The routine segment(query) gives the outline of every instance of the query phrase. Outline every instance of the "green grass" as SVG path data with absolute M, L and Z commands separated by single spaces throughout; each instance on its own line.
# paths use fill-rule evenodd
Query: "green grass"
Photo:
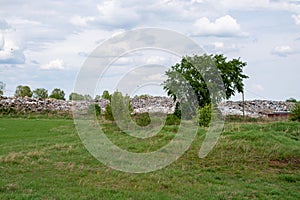
M 205 129 L 200 129 L 195 140 L 188 151 L 179 159 L 167 167 L 157 171 L 144 174 L 133 174 L 117 171 L 105 166 L 91 156 L 81 142 L 77 134 L 72 120 L 64 119 L 32 119 L 0 118 L 0 199 L 300 199 L 300 122 L 244 123 L 227 123 L 217 145 L 209 155 L 203 159 L 198 159 L 198 152 L 205 135 Z M 109 138 L 116 144 L 125 149 L 135 152 L 144 152 L 153 151 L 168 143 L 176 133 L 178 126 L 165 126 L 161 132 L 152 138 L 144 140 L 130 137 L 121 131 L 112 123 L 103 121 L 101 125 Z

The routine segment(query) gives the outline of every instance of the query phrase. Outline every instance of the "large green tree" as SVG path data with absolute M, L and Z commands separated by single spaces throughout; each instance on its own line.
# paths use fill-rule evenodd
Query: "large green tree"
M 55 88 L 51 93 L 50 98 L 58 99 L 61 100 L 65 100 L 65 92 L 62 90 L 58 88 Z
M 47 90 L 44 88 L 38 88 L 34 90 L 33 91 L 33 97 L 38 98 L 44 99 L 48 98 L 48 90 Z
M 239 59 L 241 58 L 229 60 L 223 55 L 205 55 L 184 56 L 181 60 L 181 62 L 174 65 L 166 72 L 167 80 L 163 83 L 164 89 L 170 97 L 171 96 L 175 100 L 179 100 L 182 106 L 190 107 L 191 111 L 195 106 L 202 107 L 211 103 L 216 103 L 224 99 L 228 99 L 237 92 L 243 92 L 243 79 L 248 78 L 243 72 L 243 68 L 247 64 Z
M 15 96 L 18 97 L 27 97 L 25 96 L 29 97 L 32 97 L 33 94 L 29 86 L 25 86 L 19 85 L 16 87 Z

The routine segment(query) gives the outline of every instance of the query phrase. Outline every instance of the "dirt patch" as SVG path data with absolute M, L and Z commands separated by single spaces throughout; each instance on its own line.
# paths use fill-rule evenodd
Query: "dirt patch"
M 289 166 L 293 167 L 300 168 L 300 158 L 298 157 L 288 157 L 290 158 L 280 159 L 282 160 L 278 159 L 270 160 L 269 162 L 269 166 L 274 167 L 285 167 Z

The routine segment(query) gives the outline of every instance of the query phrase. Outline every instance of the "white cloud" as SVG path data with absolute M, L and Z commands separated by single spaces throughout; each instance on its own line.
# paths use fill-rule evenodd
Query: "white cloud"
M 238 51 L 238 48 L 236 44 L 225 44 L 224 42 L 216 41 L 217 42 L 213 42 L 210 44 L 205 46 L 205 49 L 209 51 L 220 53 L 229 52 Z
M 192 4 L 197 3 L 203 3 L 205 1 L 203 0 L 191 0 L 191 2 Z
M 23 53 L 23 50 L 11 40 L 10 39 L 6 40 L 2 34 L 0 32 L 0 64 L 24 64 L 25 62 L 25 57 Z
M 2 44 L 0 39 L 0 69 L 7 85 L 21 84 L 30 81 L 35 77 L 49 77 L 36 79 L 36 86 L 46 84 L 52 87 L 53 82 L 62 86 L 71 88 L 77 73 L 85 58 L 91 52 L 102 42 L 112 36 L 116 30 L 128 30 L 143 27 L 167 28 L 188 35 L 205 36 L 210 35 L 220 37 L 192 37 L 198 44 L 202 45 L 213 53 L 224 53 L 231 57 L 239 57 L 248 64 L 244 71 L 256 82 L 251 82 L 250 87 L 254 84 L 268 82 L 263 84 L 267 92 L 273 90 L 274 96 L 278 98 L 284 98 L 284 91 L 280 94 L 277 88 L 269 87 L 268 83 L 272 83 L 283 65 L 291 68 L 295 77 L 299 71 L 299 61 L 293 55 L 300 52 L 297 47 L 299 41 L 293 40 L 299 36 L 295 28 L 288 23 L 281 23 L 287 20 L 297 24 L 299 20 L 300 8 L 299 0 L 196 0 L 185 1 L 181 0 L 155 0 L 148 3 L 140 0 L 116 1 L 85 1 L 79 0 L 74 4 L 70 4 L 65 1 L 52 1 L 46 0 L 41 2 L 31 3 L 15 0 L 11 0 L 1 3 L 0 22 L 0 31 L 5 39 Z M 134 59 L 120 59 L 117 64 L 121 65 L 112 72 L 111 80 L 106 83 L 108 87 L 128 68 L 149 63 L 162 63 L 168 67 L 179 61 L 170 62 L 169 58 L 163 55 L 164 59 L 160 59 L 161 53 L 148 56 L 141 55 Z M 60 71 L 35 70 L 40 64 L 43 69 L 66 69 L 74 74 L 63 75 Z M 294 92 L 298 91 L 298 87 L 291 87 L 290 77 L 281 83 Z M 275 43 L 283 39 L 289 47 L 281 46 Z M 284 59 L 274 59 L 273 54 L 279 56 L 289 56 Z M 272 76 L 263 76 L 265 72 L 269 72 L 272 67 Z M 239 37 L 247 35 L 243 32 L 249 32 L 252 37 Z M 179 45 L 175 40 L 173 45 Z M 17 67 L 10 67 L 17 63 Z M 14 72 L 9 73 L 8 68 Z M 55 61 L 50 59 L 60 58 Z M 153 76 L 153 80 L 159 77 Z
M 269 6 L 270 8 L 271 4 L 269 0 L 244 0 L 240 1 L 232 0 L 222 0 L 220 1 L 219 2 L 219 6 L 221 6 L 221 7 L 234 10 L 237 9 L 246 10 L 244 9 L 251 10 L 257 8 L 264 8 Z
M 91 22 L 95 21 L 95 17 L 90 17 L 92 16 L 87 17 L 83 17 L 78 15 L 76 15 L 72 17 L 70 21 L 73 25 L 80 26 L 87 26 L 89 22 Z
M 99 23 L 104 24 L 110 26 L 129 26 L 138 22 L 141 16 L 137 14 L 135 8 L 137 7 L 126 7 L 127 3 L 125 4 L 120 1 L 114 0 L 116 1 L 104 1 L 96 6 L 99 12 L 99 20 L 98 18 Z
M 215 49 L 223 49 L 224 47 L 224 43 L 222 42 L 214 42 L 212 43 Z
M 246 36 L 247 34 L 242 32 L 240 26 L 237 22 L 236 19 L 232 18 L 229 14 L 224 16 L 216 19 L 214 22 L 205 17 L 203 17 L 197 20 L 194 24 L 195 30 L 194 34 L 196 35 L 205 36 L 218 36 L 225 37 L 242 36 Z
M 289 46 L 286 45 L 282 46 L 276 46 L 272 52 L 272 54 L 279 56 L 285 57 L 289 55 L 294 53 L 293 49 Z
M 0 64 L 24 64 L 25 62 L 25 57 L 22 50 L 18 49 L 5 49 L 1 51 L 0 52 Z
M 166 59 L 165 57 L 159 56 L 151 56 L 147 58 L 146 57 L 146 62 L 144 63 L 149 64 L 164 64 L 164 63 Z
M 5 43 L 3 35 L 0 33 L 0 51 L 4 49 L 4 45 Z
M 5 30 L 11 28 L 9 24 L 8 24 L 6 20 L 2 19 L 0 19 L 0 30 Z
M 259 10 L 263 9 L 270 10 L 282 10 L 286 11 L 299 12 L 300 10 L 300 3 L 294 0 L 244 0 L 240 1 L 232 0 L 213 0 L 209 2 L 213 4 L 216 6 L 216 9 L 221 9 L 229 11 L 230 10 L 241 10 L 239 11 L 246 10 Z
M 41 69 L 48 70 L 61 70 L 65 69 L 65 62 L 64 64 L 63 60 L 59 59 L 56 59 L 49 62 L 50 63 L 41 66 Z
M 292 19 L 293 18 L 296 25 L 300 25 L 300 14 L 298 15 L 292 15 Z
M 168 77 L 164 74 L 158 73 L 160 74 L 155 74 L 151 75 L 146 78 L 147 81 L 162 82 L 166 80 L 167 78 Z

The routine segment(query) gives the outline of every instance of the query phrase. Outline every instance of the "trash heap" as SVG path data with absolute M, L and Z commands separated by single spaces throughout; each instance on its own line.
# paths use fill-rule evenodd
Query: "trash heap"
M 42 99 L 23 97 L 25 98 L 13 97 L 8 97 L 0 96 L 0 113 L 9 110 L 13 110 L 19 113 L 26 113 L 35 112 L 40 113 L 56 111 L 66 112 L 70 112 L 74 109 L 83 110 L 87 109 L 89 105 L 93 103 L 98 104 L 101 108 L 104 113 L 105 111 L 106 105 L 109 104 L 109 100 L 103 99 L 96 100 L 90 101 L 68 101 L 52 99 Z M 164 113 L 169 114 L 173 113 L 175 108 L 175 104 L 172 99 L 168 97 L 150 96 L 143 97 L 131 98 L 131 104 L 133 109 L 133 113 L 156 112 Z M 253 100 L 249 101 L 245 101 L 245 114 L 250 117 L 262 117 L 272 113 L 288 112 L 292 109 L 295 104 L 290 102 L 279 101 L 263 100 Z M 218 107 L 223 115 L 243 115 L 243 102 L 239 101 L 226 101 L 219 104 Z

